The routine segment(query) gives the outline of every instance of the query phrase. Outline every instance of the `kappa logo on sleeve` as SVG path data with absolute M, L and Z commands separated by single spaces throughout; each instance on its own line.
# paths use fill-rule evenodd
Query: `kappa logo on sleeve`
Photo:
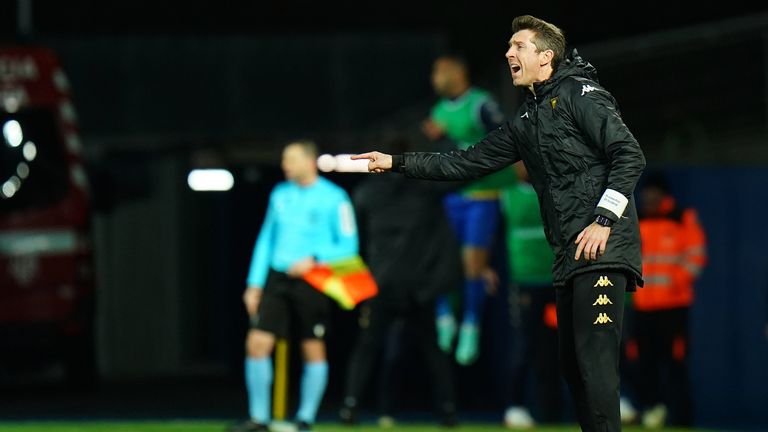
M 583 85 L 582 88 L 581 96 L 584 96 L 585 94 L 593 91 L 598 90 L 596 87 L 589 85 Z

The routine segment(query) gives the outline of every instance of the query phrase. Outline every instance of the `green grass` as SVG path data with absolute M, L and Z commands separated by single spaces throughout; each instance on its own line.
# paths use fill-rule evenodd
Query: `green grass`
M 177 421 L 155 422 L 103 422 L 99 421 L 89 422 L 50 421 L 52 422 L 0 422 L 0 432 L 93 432 L 97 431 L 114 432 L 221 432 L 231 423 L 211 421 Z M 403 432 L 446 432 L 452 430 L 459 432 L 479 432 L 508 431 L 499 424 L 465 424 L 455 429 L 446 429 L 430 425 L 410 424 L 398 424 L 392 429 L 382 429 L 373 425 L 347 427 L 336 424 L 321 424 L 316 427 L 316 432 L 380 432 L 384 431 Z M 538 432 L 554 432 L 579 431 L 578 426 L 539 427 L 531 430 Z M 638 427 L 623 428 L 627 432 L 639 432 L 645 430 Z M 666 432 L 682 432 L 684 429 L 662 429 Z M 684 430 L 689 432 L 693 430 Z

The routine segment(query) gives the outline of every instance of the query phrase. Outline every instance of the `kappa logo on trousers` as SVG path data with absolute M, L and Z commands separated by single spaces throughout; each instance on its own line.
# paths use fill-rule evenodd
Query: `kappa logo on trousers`
M 600 276 L 599 278 L 593 287 L 600 287 L 613 286 L 613 284 L 609 279 L 607 276 Z
M 602 324 L 612 323 L 613 322 L 608 316 L 606 313 L 599 313 L 597 318 L 596 319 L 593 323 L 593 325 Z
M 598 305 L 602 306 L 606 305 L 613 304 L 606 294 L 602 294 L 598 296 L 596 300 L 593 304 L 593 306 L 598 306 Z

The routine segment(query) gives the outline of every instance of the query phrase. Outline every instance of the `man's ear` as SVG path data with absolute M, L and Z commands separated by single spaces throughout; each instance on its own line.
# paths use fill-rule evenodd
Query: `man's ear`
M 546 51 L 542 51 L 539 55 L 540 61 L 540 66 L 545 66 L 551 63 L 554 57 L 554 53 L 553 50 L 544 50 Z

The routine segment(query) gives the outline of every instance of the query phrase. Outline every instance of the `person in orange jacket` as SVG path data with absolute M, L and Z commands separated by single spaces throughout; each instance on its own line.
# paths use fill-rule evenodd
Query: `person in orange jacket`
M 636 361 L 637 378 L 635 385 L 639 404 L 643 410 L 642 422 L 647 427 L 662 427 L 666 422 L 668 405 L 670 423 L 681 425 L 690 425 L 692 421 L 688 369 L 688 351 L 689 347 L 688 318 L 689 310 L 694 298 L 694 283 L 706 263 L 706 238 L 694 208 L 677 208 L 666 178 L 660 173 L 648 174 L 641 190 L 642 209 L 639 222 L 642 246 L 643 272 L 646 286 L 633 294 L 634 323 L 627 349 L 629 360 Z M 667 381 L 663 383 L 662 378 L 667 376 Z

